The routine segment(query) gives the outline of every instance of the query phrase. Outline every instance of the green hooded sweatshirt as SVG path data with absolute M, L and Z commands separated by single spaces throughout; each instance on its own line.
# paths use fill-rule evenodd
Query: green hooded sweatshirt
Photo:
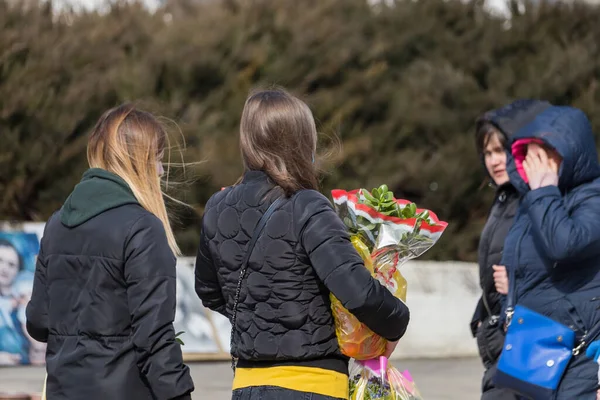
M 61 222 L 66 226 L 70 228 L 74 228 L 99 215 L 108 210 L 127 204 L 139 204 L 128 184 L 121 178 L 117 175 L 102 169 L 96 168 L 92 168 L 85 172 L 80 183 L 75 188 L 64 204 L 61 211 Z

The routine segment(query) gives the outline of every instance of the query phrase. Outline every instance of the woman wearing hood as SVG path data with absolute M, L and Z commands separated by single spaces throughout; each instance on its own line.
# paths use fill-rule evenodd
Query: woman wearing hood
M 597 298 L 600 293 L 600 167 L 592 130 L 588 118 L 581 110 L 570 107 L 549 106 L 537 115 L 535 119 L 517 132 L 511 143 L 512 155 L 507 163 L 510 181 L 522 196 L 514 223 L 506 239 L 502 261 L 508 271 L 510 286 L 508 297 L 507 316 L 519 306 L 566 327 L 575 332 L 575 345 L 586 344 L 593 340 L 600 322 Z M 596 400 L 598 366 L 594 360 L 585 356 L 585 351 L 575 352 L 561 377 L 557 389 L 546 388 L 546 397 L 531 393 L 541 387 L 528 386 L 536 379 L 531 376 L 541 373 L 552 376 L 552 368 L 560 362 L 544 360 L 544 348 L 534 349 L 543 364 L 521 376 L 519 392 L 534 398 L 551 398 L 559 400 Z M 515 341 L 515 346 L 507 344 L 504 351 L 517 355 L 523 346 Z M 511 323 L 516 325 L 516 329 L 526 321 L 516 317 L 507 319 L 510 334 Z M 506 370 L 496 378 L 497 385 L 506 384 Z M 525 345 L 533 345 L 535 338 L 531 334 Z M 532 366 L 535 360 L 528 358 L 525 362 Z M 562 336 L 558 336 L 557 342 L 562 342 Z M 504 368 L 500 360 L 499 371 Z M 552 330 L 546 327 L 546 334 Z
M 494 387 L 493 380 L 496 370 L 495 366 L 502 349 L 504 337 L 499 321 L 502 308 L 502 298 L 506 293 L 507 289 L 505 268 L 500 265 L 505 239 L 512 224 L 519 202 L 519 193 L 510 182 L 506 166 L 507 160 L 506 147 L 509 140 L 519 128 L 532 121 L 539 112 L 550 105 L 548 103 L 534 100 L 519 100 L 502 108 L 488 112 L 477 121 L 476 138 L 477 149 L 490 180 L 496 191 L 494 200 L 480 238 L 478 249 L 478 262 L 480 270 L 480 282 L 482 293 L 471 322 L 472 335 L 476 337 L 480 355 L 485 368 L 482 384 L 482 400 L 512 400 L 516 398 L 511 391 Z

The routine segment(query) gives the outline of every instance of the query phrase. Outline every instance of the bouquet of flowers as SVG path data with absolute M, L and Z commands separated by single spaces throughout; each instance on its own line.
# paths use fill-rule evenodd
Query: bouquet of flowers
M 407 282 L 400 272 L 400 267 L 409 260 L 419 257 L 434 245 L 447 227 L 447 223 L 439 220 L 432 211 L 417 209 L 415 204 L 405 200 L 395 199 L 393 193 L 389 191 L 385 184 L 369 192 L 366 188 L 351 191 L 337 190 L 331 191 L 336 211 L 350 231 L 352 244 L 363 259 L 365 266 L 378 281 L 398 298 L 406 302 Z M 380 358 L 385 352 L 387 341 L 373 332 L 346 309 L 335 296 L 331 295 L 331 301 L 336 327 L 336 332 L 342 353 L 358 361 L 357 369 L 351 378 L 352 399 L 391 399 L 396 400 L 421 399 L 409 374 L 399 372 L 385 363 L 385 369 L 381 364 L 377 374 L 373 366 L 380 363 Z M 379 397 L 373 397 L 372 393 L 380 393 Z
M 382 356 L 377 359 L 358 362 L 353 366 L 350 373 L 351 377 L 350 384 L 350 400 L 423 400 L 409 372 L 407 371 L 401 372 L 388 364 L 388 359 Z

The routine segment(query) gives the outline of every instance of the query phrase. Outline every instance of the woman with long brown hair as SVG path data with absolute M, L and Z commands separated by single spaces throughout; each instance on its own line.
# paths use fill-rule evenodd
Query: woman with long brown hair
M 349 311 L 376 333 L 390 340 L 387 356 L 391 354 L 398 339 L 405 333 L 409 319 L 408 307 L 370 276 L 351 243 L 346 227 L 336 214 L 327 198 L 318 192 L 318 171 L 314 163 L 317 144 L 317 133 L 313 116 L 306 104 L 282 90 L 267 90 L 254 93 L 247 99 L 241 119 L 240 136 L 242 158 L 246 170 L 240 182 L 216 194 L 207 202 L 196 265 L 196 290 L 204 305 L 229 318 L 232 323 L 231 355 L 238 360 L 234 365 L 233 399 L 297 399 L 348 399 L 348 358 L 340 353 L 328 294 L 333 293 Z
M 172 399 L 189 399 L 194 387 L 187 367 L 183 364 L 181 348 L 176 342 L 173 325 L 176 296 L 176 256 L 179 252 L 169 221 L 161 189 L 162 158 L 166 148 L 167 134 L 155 117 L 130 105 L 123 105 L 104 113 L 89 137 L 88 148 L 89 169 L 61 208 L 47 222 L 37 262 L 32 297 L 27 307 L 27 330 L 34 339 L 47 343 L 46 363 L 48 375 L 46 393 L 48 400 L 69 399 L 103 400 Z

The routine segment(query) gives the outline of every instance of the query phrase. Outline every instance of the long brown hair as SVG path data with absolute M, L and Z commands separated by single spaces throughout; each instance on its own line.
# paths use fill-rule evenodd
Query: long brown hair
M 281 89 L 259 90 L 251 94 L 246 101 L 242 115 L 240 129 L 240 146 L 244 164 L 246 169 L 263 171 L 289 196 L 301 189 L 318 189 L 318 171 L 314 164 L 317 142 L 317 131 L 313 115 L 308 106 L 302 101 Z
M 90 167 L 104 169 L 121 177 L 129 186 L 136 198 L 143 207 L 160 219 L 164 227 L 171 250 L 177 255 L 181 254 L 173 233 L 164 201 L 158 167 L 164 153 L 168 139 L 166 131 L 157 119 L 150 113 L 137 109 L 134 105 L 125 104 L 108 111 L 99 119 L 88 140 L 87 156 Z

